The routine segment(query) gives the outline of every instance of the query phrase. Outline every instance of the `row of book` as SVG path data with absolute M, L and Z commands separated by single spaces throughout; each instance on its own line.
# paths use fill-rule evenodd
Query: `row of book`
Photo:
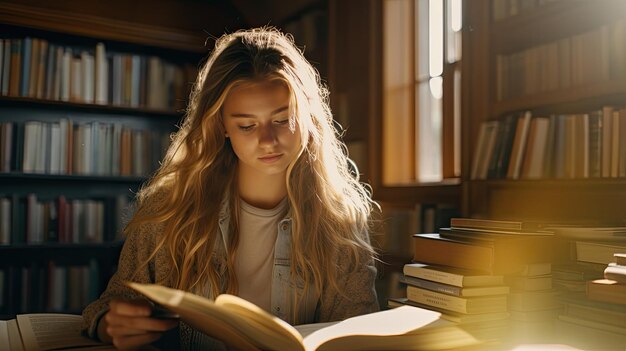
M 65 46 L 49 42 L 45 39 L 26 37 L 0 40 L 0 94 L 7 96 L 14 96 L 92 104 L 136 107 L 145 107 L 151 109 L 173 111 L 184 107 L 190 85 L 195 79 L 198 71 L 191 65 L 180 66 L 163 60 L 158 57 L 132 54 L 107 52 L 104 43 L 99 43 L 91 48 Z
M 66 266 L 50 261 L 43 264 L 34 264 L 24 267 L 0 268 L 0 314 L 19 310 L 23 312 L 64 312 L 69 310 L 78 313 L 89 303 L 97 298 L 100 292 L 100 274 L 97 260 L 91 260 L 88 265 L 76 265 Z
M 36 194 L 31 193 L 23 197 L 14 194 L 10 197 L 0 197 L 0 245 L 55 243 L 101 243 L 119 239 L 125 217 L 129 218 L 131 209 L 128 198 L 124 195 L 102 199 L 69 199 L 62 195 L 54 199 L 39 200 Z
M 33 121 L 0 123 L 0 172 L 9 172 L 14 171 L 26 173 L 63 174 L 116 176 L 135 176 L 142 177 L 147 175 L 157 168 L 169 144 L 169 133 L 163 131 L 131 128 L 120 123 L 104 123 L 95 121 L 80 124 L 70 119 L 61 119 L 56 122 Z
M 483 122 L 479 131 L 471 172 L 471 179 L 498 179 L 502 178 L 515 179 L 569 179 L 626 177 L 626 109 L 606 106 L 600 110 L 580 114 L 541 116 L 533 117 L 531 112 L 508 115 L 501 120 Z
M 506 18 L 515 16 L 527 12 L 544 5 L 551 3 L 558 2 L 564 0 L 492 0 L 492 15 L 494 21 L 498 21 Z
M 389 307 L 395 307 L 407 304 L 438 311 L 445 318 L 463 325 L 481 325 L 483 330 L 491 330 L 481 336 L 504 343 L 531 342 L 548 342 L 563 338 L 563 328 L 567 329 L 575 318 L 572 314 L 592 305 L 610 304 L 612 320 L 626 321 L 623 306 L 626 302 L 624 286 L 614 282 L 608 284 L 602 281 L 583 281 L 583 296 L 575 300 L 560 287 L 568 280 L 563 267 L 572 267 L 572 260 L 579 262 L 602 259 L 605 263 L 616 252 L 626 251 L 626 228 L 570 226 L 559 223 L 548 226 L 537 225 L 525 226 L 521 222 L 480 220 L 453 217 L 450 228 L 441 228 L 438 234 L 417 234 L 413 236 L 415 249 L 413 262 L 405 265 L 401 280 L 406 286 L 406 296 L 389 299 Z M 616 332 L 621 326 L 609 325 L 601 331 L 611 337 L 601 343 L 596 337 L 583 340 L 582 345 L 612 345 L 625 339 Z M 611 268 L 622 271 L 619 263 L 603 264 L 607 272 Z M 574 328 L 587 328 L 589 324 L 575 324 Z M 562 308 L 569 303 L 571 312 Z M 598 245 L 603 248 L 602 254 L 598 252 Z M 570 250 L 570 244 L 574 244 L 575 250 Z M 570 276 L 580 277 L 570 272 Z
M 606 82 L 612 79 L 626 79 L 626 23 L 623 19 L 588 32 L 560 39 L 557 41 L 529 48 L 522 51 L 510 54 L 496 56 L 496 96 L 498 101 L 523 96 L 601 82 Z

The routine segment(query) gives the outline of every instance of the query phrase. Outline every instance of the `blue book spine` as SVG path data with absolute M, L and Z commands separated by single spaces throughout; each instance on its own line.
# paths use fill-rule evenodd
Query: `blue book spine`
M 28 96 L 30 75 L 30 68 L 32 45 L 32 39 L 29 37 L 25 37 L 23 44 L 22 51 L 21 77 L 20 96 Z

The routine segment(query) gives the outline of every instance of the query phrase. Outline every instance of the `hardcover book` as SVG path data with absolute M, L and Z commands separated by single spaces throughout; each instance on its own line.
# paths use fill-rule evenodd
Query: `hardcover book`
M 404 350 L 409 349 L 426 350 L 445 349 L 479 344 L 480 342 L 471 332 L 441 318 L 441 313 L 410 306 L 403 307 L 350 318 L 340 322 L 309 325 L 294 327 L 251 303 L 233 295 L 223 294 L 212 300 L 190 293 L 153 284 L 141 284 L 129 282 L 129 286 L 169 310 L 179 315 L 181 320 L 210 336 L 222 341 L 229 347 L 241 350 L 328 350 Z
M 509 286 L 504 285 L 477 287 L 465 287 L 465 288 L 436 282 L 409 276 L 402 276 L 399 281 L 408 285 L 433 291 L 455 296 L 462 297 L 487 296 L 508 294 L 510 290 Z
M 539 236 L 487 235 L 468 237 L 453 237 L 443 233 L 445 228 L 441 228 L 442 234 L 413 234 L 414 244 L 414 261 L 428 264 L 450 266 L 464 269 L 481 271 L 488 274 L 501 275 L 519 273 L 530 263 L 557 262 L 568 257 L 565 249 L 558 249 L 552 236 Z
M 592 300 L 600 301 L 624 305 L 626 305 L 626 284 L 620 284 L 616 281 L 605 279 L 600 279 L 587 282 L 587 289 L 586 293 L 588 298 Z
M 441 283 L 458 287 L 477 287 L 501 285 L 504 284 L 504 277 L 501 275 L 489 275 L 478 272 L 448 267 L 428 265 L 419 263 L 413 263 L 404 265 L 403 272 L 405 276 L 418 278 Z
M 47 313 L 39 314 L 26 314 L 18 315 L 17 318 L 5 321 L 0 321 L 0 349 L 5 350 L 20 351 L 24 350 L 31 351 L 58 350 L 65 350 L 69 349 L 76 350 L 92 349 L 103 350 L 116 350 L 112 345 L 106 345 L 81 335 L 81 328 L 83 320 L 82 316 L 69 314 Z
M 507 312 L 507 295 L 486 296 L 480 297 L 462 298 L 436 292 L 411 286 L 407 286 L 407 298 L 412 301 L 430 306 L 432 306 L 454 312 L 471 314 Z

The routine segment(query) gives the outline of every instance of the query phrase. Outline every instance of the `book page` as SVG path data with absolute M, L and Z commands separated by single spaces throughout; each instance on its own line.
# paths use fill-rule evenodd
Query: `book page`
M 324 328 L 329 327 L 335 324 L 340 323 L 338 322 L 327 322 L 325 323 L 316 323 L 297 325 L 293 327 L 299 332 L 299 333 L 303 338 L 307 338 L 306 337 L 314 332 Z
M 216 298 L 215 303 L 225 307 L 234 312 L 237 317 L 243 317 L 243 321 L 239 324 L 251 324 L 246 334 L 252 336 L 257 340 L 262 341 L 263 349 L 278 350 L 304 350 L 302 343 L 303 339 L 299 332 L 292 326 L 288 323 L 246 300 L 230 294 L 222 294 Z
M 93 346 L 102 345 L 101 343 L 81 335 L 82 316 L 78 315 L 43 313 L 45 314 L 32 314 L 18 315 L 17 318 L 18 327 L 24 343 L 24 348 L 28 350 L 48 350 L 75 347 L 84 346 Z
M 10 345 L 9 340 L 8 322 L 3 320 L 0 320 L 0 345 Z
M 260 312 L 258 307 L 236 296 L 226 297 L 220 294 L 221 303 L 219 304 L 212 300 L 190 293 L 153 284 L 141 284 L 129 282 L 128 285 L 152 300 L 179 314 L 181 319 L 193 327 L 239 350 L 259 350 L 263 349 L 284 350 L 303 350 L 303 346 L 296 337 L 285 337 L 294 334 L 290 331 L 284 331 L 287 327 L 293 329 L 291 326 L 282 324 L 265 315 L 265 311 Z
M 410 306 L 403 306 L 393 309 L 354 317 L 314 332 L 307 336 L 304 342 L 307 351 L 321 350 L 396 350 L 419 349 L 441 349 L 455 347 L 466 346 L 479 343 L 477 339 L 459 328 L 455 327 L 453 323 L 440 318 L 441 314 L 437 312 Z
M 9 349 L 13 351 L 20 351 L 24 350 L 24 346 L 20 334 L 16 319 L 11 320 L 7 321 L 9 341 Z

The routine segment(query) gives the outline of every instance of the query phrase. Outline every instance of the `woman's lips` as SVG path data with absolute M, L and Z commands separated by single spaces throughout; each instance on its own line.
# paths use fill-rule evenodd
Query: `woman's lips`
M 268 155 L 260 157 L 259 160 L 265 163 L 272 163 L 277 161 L 284 155 L 280 154 L 271 154 L 273 155 Z

